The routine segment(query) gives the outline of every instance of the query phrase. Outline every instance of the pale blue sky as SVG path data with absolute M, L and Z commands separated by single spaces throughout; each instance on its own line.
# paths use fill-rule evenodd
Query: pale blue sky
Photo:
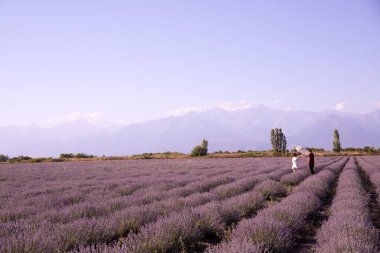
M 340 102 L 340 109 L 358 112 L 368 112 L 380 107 L 380 3 L 375 0 L 293 0 L 289 1 L 255 0 L 236 1 L 214 0 L 132 1 L 120 0 L 0 0 L 0 125 L 19 124 L 44 124 L 65 119 L 65 115 L 75 112 L 80 115 L 90 114 L 126 123 L 161 117 L 176 109 L 199 106 L 207 108 L 226 103 L 261 104 L 287 109 L 319 111 L 331 109 Z

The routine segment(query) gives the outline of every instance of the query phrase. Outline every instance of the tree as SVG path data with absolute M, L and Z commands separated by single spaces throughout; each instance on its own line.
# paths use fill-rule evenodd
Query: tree
M 334 129 L 333 134 L 333 151 L 336 152 L 340 152 L 341 150 L 340 136 L 338 130 L 336 129 Z
M 287 148 L 287 142 L 285 134 L 281 134 L 283 135 L 282 142 L 282 151 L 285 155 Z
M 285 134 L 283 133 L 281 128 L 274 128 L 276 129 L 271 129 L 270 137 L 273 151 L 276 153 L 285 153 L 287 149 L 287 142 Z
M 195 146 L 192 151 L 191 154 L 191 156 L 195 157 L 202 156 L 206 156 L 208 153 L 208 141 L 205 139 L 204 138 L 201 145 L 199 145 Z
M 202 145 L 200 145 L 206 149 L 206 154 L 208 150 L 208 141 L 205 139 L 202 140 Z
M 275 136 L 276 134 L 275 129 L 271 129 L 270 137 L 272 148 L 273 151 L 276 152 L 277 152 L 277 145 L 276 136 Z

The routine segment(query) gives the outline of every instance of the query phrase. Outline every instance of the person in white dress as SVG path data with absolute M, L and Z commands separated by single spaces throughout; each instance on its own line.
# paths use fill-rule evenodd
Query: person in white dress
M 292 172 L 296 172 L 294 171 L 298 170 L 297 163 L 298 158 L 299 160 L 299 155 L 298 153 L 294 153 L 293 157 L 292 158 Z

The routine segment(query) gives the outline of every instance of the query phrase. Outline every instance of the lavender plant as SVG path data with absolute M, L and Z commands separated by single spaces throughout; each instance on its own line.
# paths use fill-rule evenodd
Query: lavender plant
M 369 199 L 363 186 L 356 166 L 351 162 L 340 176 L 335 198 L 330 209 L 330 217 L 321 227 L 317 234 L 317 242 L 316 253 L 339 252 L 363 252 L 367 253 L 380 251 L 377 245 L 379 240 L 378 235 L 372 223 L 369 208 Z
M 223 252 L 227 252 L 232 246 L 237 244 L 242 241 L 248 241 L 250 245 L 268 252 L 285 252 L 292 248 L 295 239 L 296 233 L 305 223 L 307 217 L 317 211 L 321 204 L 320 198 L 325 197 L 328 193 L 334 180 L 338 174 L 329 170 L 325 170 L 310 177 L 301 184 L 296 192 L 285 198 L 277 204 L 262 210 L 254 217 L 241 222 L 232 233 L 232 238 L 229 242 L 224 242 L 220 245 L 209 249 L 208 252 L 216 253 Z M 345 160 L 341 160 L 336 164 L 334 164 L 334 171 L 340 171 L 345 163 Z M 321 182 L 326 183 L 327 190 L 315 187 L 315 182 Z
M 94 249 L 105 252 L 120 252 L 126 250 L 126 245 L 116 247 L 119 240 L 134 237 L 138 238 L 143 230 L 160 238 L 160 232 L 155 230 L 163 228 L 162 235 L 173 234 L 172 246 L 161 246 L 165 250 L 178 250 L 182 247 L 192 247 L 209 234 L 214 234 L 221 237 L 224 229 L 228 226 L 254 214 L 265 206 L 265 197 L 272 196 L 281 196 L 282 191 L 277 183 L 272 192 L 266 191 L 266 196 L 254 189 L 268 179 L 277 181 L 280 177 L 289 173 L 289 160 L 285 158 L 246 158 L 242 159 L 158 160 L 87 162 L 44 163 L 38 164 L 0 164 L 0 252 L 58 252 Z M 335 163 L 337 158 L 320 158 L 320 163 Z M 185 231 L 192 226 L 189 221 L 196 221 L 198 225 L 194 231 Z M 164 230 L 164 226 L 174 229 Z M 176 223 L 176 226 L 166 225 Z

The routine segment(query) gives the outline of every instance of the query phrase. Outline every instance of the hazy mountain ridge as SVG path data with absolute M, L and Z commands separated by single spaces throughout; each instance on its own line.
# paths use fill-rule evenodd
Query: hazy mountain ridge
M 319 147 L 330 149 L 332 141 L 332 132 L 335 127 L 340 131 L 342 146 L 347 147 L 380 146 L 380 110 L 366 114 L 344 113 L 333 111 L 318 112 L 286 111 L 260 106 L 243 110 L 231 111 L 216 109 L 200 113 L 191 113 L 178 117 L 169 117 L 126 126 L 121 128 L 108 129 L 84 122 L 74 122 L 49 128 L 44 128 L 36 126 L 18 127 L 0 127 L 0 152 L 12 156 L 20 155 L 39 156 L 57 156 L 61 153 L 70 152 L 83 152 L 98 155 L 119 155 L 155 152 L 176 151 L 189 153 L 192 147 L 197 144 L 204 138 L 209 139 L 209 151 L 224 150 L 258 150 L 270 148 L 269 137 L 270 128 L 281 127 L 287 136 L 289 147 L 300 145 Z

